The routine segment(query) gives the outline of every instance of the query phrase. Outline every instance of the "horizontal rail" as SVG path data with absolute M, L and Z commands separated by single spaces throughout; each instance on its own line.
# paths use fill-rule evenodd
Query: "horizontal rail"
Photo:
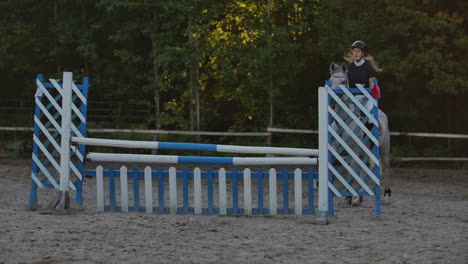
M 168 134 L 191 135 L 200 135 L 223 136 L 271 136 L 271 132 L 222 132 L 200 131 L 185 131 L 163 130 L 156 130 L 134 129 L 114 129 L 106 128 L 100 129 L 98 128 L 94 129 L 90 128 L 92 129 L 87 129 L 87 132 L 102 133 L 125 133 L 148 134 Z M 31 127 L 0 127 L 0 131 L 32 131 L 35 130 Z M 49 129 L 49 131 L 56 131 L 53 129 Z
M 0 127 L 0 131 L 32 131 L 35 129 L 32 127 Z
M 406 136 L 421 137 L 440 138 L 451 138 L 464 139 L 468 139 L 468 135 L 464 134 L 456 134 L 436 133 L 427 133 L 409 132 L 390 132 L 390 135 L 393 136 Z
M 133 129 L 86 129 L 90 132 L 109 133 L 133 133 L 156 134 L 169 134 L 192 135 L 202 135 L 223 136 L 269 136 L 272 134 L 269 132 L 221 132 L 199 131 L 185 131 L 163 130 L 155 130 Z
M 300 129 L 290 129 L 278 128 L 274 128 L 268 127 L 267 130 L 269 132 L 286 133 L 295 133 L 312 134 L 318 134 L 318 130 L 314 130 Z
M 280 147 L 267 147 L 249 146 L 227 145 L 208 144 L 196 143 L 159 142 L 155 141 L 144 141 L 122 140 L 92 138 L 76 137 L 72 137 L 72 143 L 77 144 L 100 146 L 110 147 L 131 148 L 158 149 L 169 149 L 203 151 L 209 151 L 231 153 L 256 154 L 275 154 L 282 155 L 305 156 L 318 156 L 318 150 L 316 149 L 292 148 Z
M 88 132 L 103 133 L 131 133 L 154 134 L 173 134 L 196 135 L 203 135 L 226 136 L 269 136 L 273 133 L 295 133 L 314 134 L 318 134 L 318 130 L 298 129 L 274 128 L 267 128 L 267 132 L 222 132 L 200 131 L 185 131 L 163 130 L 155 130 L 133 129 L 112 129 L 108 128 L 98 129 L 94 129 L 90 128 L 92 129 L 87 129 Z M 400 132 L 394 131 L 389 133 L 392 136 L 405 136 L 420 137 L 443 138 L 468 139 L 468 134 L 435 133 L 409 132 Z M 33 127 L 0 127 L 0 131 L 33 131 Z
M 468 161 L 468 157 L 397 157 L 399 158 L 394 158 L 395 160 L 404 161 Z
M 204 164 L 227 165 L 317 165 L 317 158 L 291 157 L 277 157 L 273 158 L 261 157 L 215 157 L 193 156 L 154 155 L 138 154 L 125 154 L 103 153 L 95 153 L 91 152 L 86 157 L 89 161 L 110 162 L 148 163 L 175 164 Z
M 392 136 L 404 136 L 421 137 L 442 138 L 451 138 L 464 139 L 468 139 L 468 135 L 466 134 L 461 134 L 439 133 L 433 133 L 411 132 L 400 132 L 394 131 L 389 133 Z M 282 133 L 293 133 L 314 134 L 318 134 L 318 130 L 297 129 L 277 128 L 267 128 L 268 133 L 269 132 Z

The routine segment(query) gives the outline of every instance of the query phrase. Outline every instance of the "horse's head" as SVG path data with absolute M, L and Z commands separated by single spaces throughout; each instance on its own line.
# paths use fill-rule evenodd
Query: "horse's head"
M 330 65 L 330 74 L 331 76 L 329 80 L 331 81 L 331 88 L 333 89 L 337 89 L 339 84 L 342 84 L 347 82 L 347 65 L 344 63 L 338 63 L 332 62 Z

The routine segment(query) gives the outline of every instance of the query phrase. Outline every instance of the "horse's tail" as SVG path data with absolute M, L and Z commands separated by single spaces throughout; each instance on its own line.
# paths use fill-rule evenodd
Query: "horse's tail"
M 379 121 L 381 129 L 380 138 L 380 147 L 381 169 L 381 174 L 382 172 L 381 178 L 384 184 L 382 184 L 385 189 L 389 189 L 391 184 L 391 176 L 390 153 L 390 133 L 388 123 L 388 119 L 384 112 L 379 109 Z

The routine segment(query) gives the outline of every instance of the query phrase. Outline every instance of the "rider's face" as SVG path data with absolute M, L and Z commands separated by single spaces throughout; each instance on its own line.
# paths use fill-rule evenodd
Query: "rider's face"
M 354 60 L 356 61 L 360 61 L 363 56 L 363 53 L 361 49 L 356 47 L 352 49 L 352 55 Z

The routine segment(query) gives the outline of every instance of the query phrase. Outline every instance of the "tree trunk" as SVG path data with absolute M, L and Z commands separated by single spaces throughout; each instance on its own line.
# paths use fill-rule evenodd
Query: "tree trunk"
M 58 17 L 58 5 L 57 0 L 54 0 L 54 4 L 53 11 L 54 12 L 53 17 L 54 24 L 56 29 L 55 36 L 55 48 L 56 68 L 57 66 L 56 70 L 57 74 L 60 74 L 61 69 L 60 65 L 60 61 L 58 51 L 60 45 L 58 35 L 61 33 L 57 31 Z
M 195 44 L 195 55 L 190 65 L 190 75 L 189 86 L 191 91 L 190 114 L 190 129 L 195 131 L 195 121 L 196 123 L 196 131 L 200 131 L 200 113 L 199 90 L 198 85 L 199 81 L 199 77 L 198 54 L 198 39 L 193 37 L 193 31 L 197 24 L 197 20 L 191 15 L 188 20 L 188 40 L 191 45 Z M 201 136 L 197 135 L 197 142 L 200 142 L 200 137 Z M 195 0 L 195 10 L 197 10 L 197 0 Z
M 190 105 L 190 110 L 189 108 L 190 114 L 190 130 L 194 131 L 194 111 L 195 113 L 194 107 L 194 103 L 195 99 L 194 94 L 195 94 L 194 81 L 195 78 L 194 73 L 194 69 L 193 60 L 190 65 L 189 74 L 189 87 L 191 92 Z M 188 41 L 190 45 L 190 47 L 193 42 L 193 34 L 192 30 L 193 24 L 193 18 L 191 15 L 188 20 Z
M 86 29 L 87 30 L 88 25 L 87 24 L 87 18 L 86 7 L 83 0 L 80 1 L 81 11 L 82 25 L 83 31 L 84 33 Z M 84 76 L 88 76 L 87 75 L 89 72 L 89 67 L 88 56 L 86 53 L 84 56 L 84 69 L 81 69 L 82 72 Z
M 153 25 L 153 30 L 151 34 L 152 52 L 153 77 L 154 87 L 153 99 L 154 109 L 155 127 L 158 131 L 161 127 L 159 122 L 160 112 L 160 103 L 159 80 L 159 76 L 158 67 L 156 59 L 157 53 L 157 35 L 156 37 L 157 15 L 156 10 L 154 10 L 152 15 Z M 158 141 L 158 133 L 153 134 L 153 141 Z M 157 154 L 157 150 L 153 149 L 151 154 Z
M 273 105 L 274 98 L 273 83 L 272 62 L 271 55 L 269 58 L 268 72 L 269 80 L 269 106 L 270 104 L 269 111 L 269 127 L 273 127 L 274 113 L 274 103 Z M 272 1 L 268 0 L 268 7 L 267 20 L 268 24 L 267 31 L 267 48 L 270 52 L 271 50 L 271 2 Z

